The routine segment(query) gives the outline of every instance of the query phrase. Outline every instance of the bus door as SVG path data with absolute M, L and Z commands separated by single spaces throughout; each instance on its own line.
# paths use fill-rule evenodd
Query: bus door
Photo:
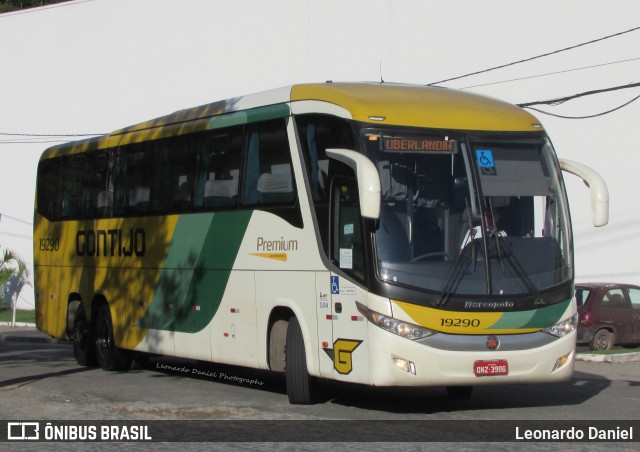
M 356 306 L 356 301 L 364 301 L 367 292 L 360 287 L 365 277 L 364 240 L 356 180 L 352 178 L 335 178 L 332 184 L 331 201 L 331 261 L 342 272 L 330 272 L 331 317 L 333 341 L 325 351 L 333 361 L 334 378 L 347 381 L 368 382 L 369 375 L 367 344 L 365 343 L 366 333 L 366 321 Z

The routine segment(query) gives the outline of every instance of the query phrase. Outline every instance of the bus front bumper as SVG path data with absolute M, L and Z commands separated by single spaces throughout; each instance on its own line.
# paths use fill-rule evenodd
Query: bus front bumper
M 496 336 L 501 343 L 505 343 L 507 349 L 483 350 L 477 349 L 457 350 L 443 348 L 436 348 L 392 334 L 369 324 L 370 383 L 374 386 L 442 386 L 554 382 L 569 380 L 573 372 L 575 354 L 576 332 L 561 338 L 552 337 L 546 344 L 509 350 L 509 336 Z M 480 336 L 473 338 L 465 336 L 473 342 L 486 342 L 487 336 Z M 516 335 L 520 342 L 527 343 L 525 335 Z M 448 339 L 453 343 L 463 338 L 452 336 Z

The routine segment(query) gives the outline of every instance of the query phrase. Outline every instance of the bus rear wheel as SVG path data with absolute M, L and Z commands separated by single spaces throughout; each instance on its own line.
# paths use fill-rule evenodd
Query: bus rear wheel
M 86 313 L 84 308 L 84 304 L 80 303 L 75 312 L 72 330 L 72 335 L 74 355 L 77 363 L 83 366 L 95 366 L 97 363 L 96 359 L 94 338 L 92 329 L 90 324 L 86 317 Z
M 108 371 L 127 370 L 131 365 L 131 353 L 116 347 L 113 335 L 113 326 L 110 311 L 108 305 L 102 304 L 98 310 L 95 332 L 95 349 L 97 361 L 101 368 Z
M 288 324 L 286 340 L 285 363 L 285 374 L 288 399 L 291 404 L 309 404 L 313 403 L 313 380 L 308 371 L 306 361 L 306 355 L 303 337 L 299 322 L 296 317 L 292 317 Z

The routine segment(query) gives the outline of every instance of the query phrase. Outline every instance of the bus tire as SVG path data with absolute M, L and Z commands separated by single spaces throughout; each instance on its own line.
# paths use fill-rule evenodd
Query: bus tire
M 446 389 L 447 393 L 450 398 L 459 399 L 468 399 L 471 397 L 473 390 L 473 386 L 447 386 Z
M 269 369 L 276 372 L 284 372 L 286 367 L 285 358 L 285 353 L 288 323 L 286 320 L 281 319 L 274 321 L 270 328 L 269 341 Z
M 109 308 L 107 304 L 101 304 L 97 313 L 97 319 L 95 327 L 95 349 L 97 361 L 101 368 L 108 371 L 126 370 L 130 368 L 132 360 L 131 353 L 116 347 L 113 335 L 113 326 Z
M 308 372 L 306 361 L 306 355 L 303 337 L 299 322 L 296 317 L 292 317 L 288 324 L 286 340 L 285 361 L 285 376 L 288 399 L 291 404 L 309 404 L 313 403 L 313 381 Z
M 83 302 L 77 306 L 74 316 L 72 331 L 73 351 L 77 363 L 82 366 L 94 366 L 97 364 L 93 331 L 90 323 L 87 319 Z

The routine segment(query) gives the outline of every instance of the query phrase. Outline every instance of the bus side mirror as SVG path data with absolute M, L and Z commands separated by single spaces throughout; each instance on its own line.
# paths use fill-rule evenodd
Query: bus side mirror
M 590 189 L 590 194 L 592 217 L 593 226 L 598 227 L 608 224 L 609 214 L 609 195 L 607 186 L 603 178 L 595 171 L 589 167 L 580 163 L 560 158 L 559 163 L 562 170 L 580 177 Z
M 380 214 L 380 207 L 381 191 L 379 174 L 374 163 L 365 156 L 355 151 L 346 149 L 326 149 L 326 154 L 330 157 L 346 164 L 352 168 L 356 174 L 358 186 L 358 193 L 360 205 L 360 212 L 362 217 L 373 219 L 378 219 Z

